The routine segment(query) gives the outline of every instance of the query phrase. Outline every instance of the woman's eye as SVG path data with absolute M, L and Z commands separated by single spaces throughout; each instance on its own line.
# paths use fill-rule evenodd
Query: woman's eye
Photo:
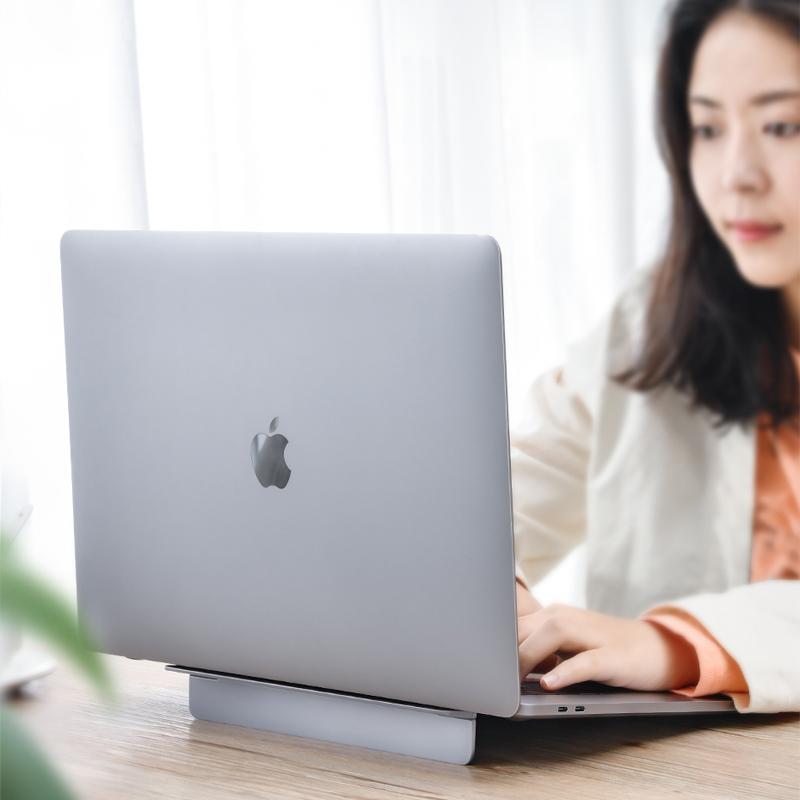
M 765 126 L 766 131 L 780 138 L 788 138 L 797 135 L 800 131 L 800 124 L 796 123 L 791 123 L 779 122 L 777 123 L 771 123 Z
M 693 137 L 701 139 L 712 139 L 716 135 L 717 131 L 713 126 L 700 124 L 692 127 Z

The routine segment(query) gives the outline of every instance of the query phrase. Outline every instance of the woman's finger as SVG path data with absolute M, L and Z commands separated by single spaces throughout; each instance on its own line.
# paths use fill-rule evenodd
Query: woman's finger
M 602 630 L 597 624 L 597 615 L 582 609 L 557 604 L 548 607 L 539 612 L 519 619 L 518 623 L 526 637 L 519 645 L 520 669 L 528 671 L 554 653 L 572 654 L 601 647 L 604 643 L 604 635 Z
M 556 667 L 542 677 L 540 683 L 546 690 L 555 690 L 578 683 L 591 680 L 598 681 L 607 681 L 609 677 L 607 666 L 604 662 L 604 655 L 602 649 L 594 649 L 581 652 L 563 661 Z
M 566 617 L 572 615 L 569 613 L 575 610 L 568 607 L 557 604 L 540 609 L 533 613 L 518 616 L 517 622 L 518 636 L 518 645 L 520 645 L 530 636 L 543 625 L 548 624 L 548 620 L 556 618 L 560 621 Z
M 532 671 L 533 667 L 564 648 L 565 631 L 563 622 L 554 617 L 546 617 L 543 612 L 538 612 L 543 616 L 538 622 L 532 619 L 539 615 L 532 615 L 529 633 L 519 647 L 520 669 L 523 676 Z
M 518 646 L 520 646 L 529 636 L 533 630 L 537 627 L 537 623 L 531 618 L 531 615 L 519 616 L 517 621 L 518 637 Z
M 528 674 L 533 673 L 540 674 L 548 672 L 554 669 L 563 660 L 557 653 L 549 656 L 541 662 L 533 667 Z M 525 674 L 522 679 L 528 676 Z

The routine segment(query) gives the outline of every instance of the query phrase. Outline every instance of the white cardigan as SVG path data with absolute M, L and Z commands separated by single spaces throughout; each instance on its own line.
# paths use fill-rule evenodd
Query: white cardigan
M 692 614 L 739 664 L 751 692 L 732 696 L 739 711 L 766 712 L 800 710 L 800 581 L 772 580 L 749 584 L 755 485 L 755 435 L 753 427 L 715 428 L 710 412 L 692 407 L 687 396 L 669 388 L 643 393 L 626 389 L 608 377 L 631 363 L 641 341 L 650 275 L 638 272 L 605 318 L 588 335 L 569 348 L 564 367 L 535 379 L 526 396 L 525 415 L 511 426 L 511 466 L 517 572 L 532 586 L 580 542 L 587 541 L 587 606 L 605 613 L 631 618 L 668 603 Z

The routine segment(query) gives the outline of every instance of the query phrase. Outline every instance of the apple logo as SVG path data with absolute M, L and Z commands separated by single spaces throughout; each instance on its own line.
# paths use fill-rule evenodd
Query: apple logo
M 270 436 L 258 432 L 252 440 L 250 450 L 251 459 L 256 476 L 262 486 L 267 487 L 274 485 L 281 490 L 286 487 L 292 470 L 287 466 L 284 456 L 284 451 L 288 443 L 286 437 L 281 434 Z M 274 434 L 279 422 L 279 418 L 275 416 L 270 423 L 269 432 Z

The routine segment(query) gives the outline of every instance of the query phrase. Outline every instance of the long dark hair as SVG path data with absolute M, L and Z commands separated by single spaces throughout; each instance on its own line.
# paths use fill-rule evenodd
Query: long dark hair
M 630 388 L 645 391 L 668 384 L 688 393 L 696 405 L 712 411 L 719 425 L 753 422 L 762 411 L 768 413 L 774 427 L 797 416 L 800 394 L 798 376 L 790 354 L 788 321 L 779 290 L 755 287 L 742 278 L 732 257 L 708 222 L 693 191 L 689 168 L 691 129 L 687 105 L 687 91 L 694 55 L 703 33 L 721 13 L 734 9 L 747 11 L 773 21 L 796 37 L 800 28 L 800 3 L 796 0 L 679 0 L 671 7 L 657 74 L 656 122 L 658 145 L 669 174 L 672 195 L 670 228 L 665 251 L 655 271 L 648 308 L 644 345 L 636 363 L 615 378 Z

